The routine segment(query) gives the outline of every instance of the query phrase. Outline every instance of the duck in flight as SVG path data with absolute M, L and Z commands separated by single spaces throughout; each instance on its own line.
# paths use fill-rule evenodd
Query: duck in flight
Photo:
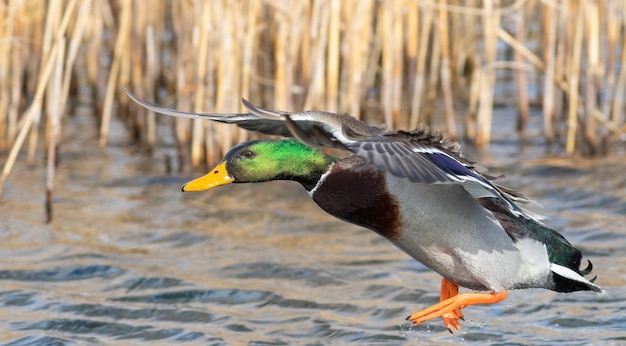
M 543 288 L 559 292 L 588 291 L 603 293 L 601 288 L 584 277 L 592 271 L 591 261 L 581 270 L 582 254 L 559 233 L 543 225 L 538 217 L 517 205 L 532 202 L 528 197 L 491 182 L 493 178 L 485 174 L 463 157 L 458 143 L 446 140 L 423 127 L 412 131 L 388 130 L 368 125 L 350 116 L 318 111 L 286 112 L 265 109 L 242 100 L 249 113 L 217 114 L 198 114 L 176 111 L 140 99 L 125 89 L 130 98 L 142 106 L 155 112 L 177 117 L 204 119 L 233 124 L 248 130 L 292 138 L 286 139 L 266 139 L 244 142 L 232 148 L 218 165 L 207 174 L 184 185 L 182 191 L 200 191 L 232 183 L 255 183 L 276 180 L 292 180 L 301 184 L 317 204 L 328 213 L 344 221 L 367 228 L 379 234 L 412 257 L 442 276 L 440 302 L 406 318 L 414 324 L 441 317 L 448 330 L 461 329 L 462 309 L 472 305 L 497 303 L 505 299 L 509 289 Z M 340 149 L 352 153 L 342 158 L 326 154 L 322 148 Z M 459 285 L 474 291 L 459 294 Z

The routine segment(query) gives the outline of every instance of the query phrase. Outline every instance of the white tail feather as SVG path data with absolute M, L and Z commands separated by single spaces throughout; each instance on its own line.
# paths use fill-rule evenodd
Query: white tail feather
M 601 288 L 588 280 L 574 271 L 568 268 L 554 263 L 550 263 L 550 270 L 554 273 L 568 279 L 579 282 L 583 283 L 596 292 L 603 294 L 606 294 Z

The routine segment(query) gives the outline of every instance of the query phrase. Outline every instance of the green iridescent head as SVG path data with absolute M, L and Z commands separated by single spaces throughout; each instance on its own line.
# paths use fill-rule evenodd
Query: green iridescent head
M 213 170 L 206 175 L 183 186 L 183 191 L 201 191 L 217 186 L 232 183 L 252 183 L 276 180 L 292 180 L 300 182 L 307 190 L 311 190 L 333 161 L 333 157 L 325 154 L 320 150 L 306 145 L 296 140 L 289 139 L 287 140 L 260 140 L 245 142 L 233 147 L 226 155 L 223 161 Z

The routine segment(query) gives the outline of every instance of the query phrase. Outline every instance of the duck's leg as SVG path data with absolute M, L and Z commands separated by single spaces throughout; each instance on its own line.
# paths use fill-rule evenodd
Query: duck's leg
M 451 333 L 453 328 L 456 328 L 457 330 L 461 330 L 461 326 L 458 319 L 464 320 L 464 316 L 462 313 L 460 307 L 447 313 L 444 313 L 441 317 L 445 325 Z M 441 284 L 440 299 L 440 303 L 458 294 L 459 286 L 443 277 Z
M 441 302 L 412 315 L 406 318 L 415 324 L 419 324 L 425 321 L 433 319 L 438 317 L 442 317 L 447 314 L 456 312 L 468 306 L 480 304 L 492 304 L 497 303 L 503 300 L 507 297 L 508 292 L 506 290 L 498 293 L 493 292 L 489 293 L 464 293 L 453 296 Z M 449 328 L 448 325 L 445 326 Z

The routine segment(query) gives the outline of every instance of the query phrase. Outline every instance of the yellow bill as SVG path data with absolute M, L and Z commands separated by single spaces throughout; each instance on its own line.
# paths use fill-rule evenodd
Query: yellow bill
M 203 176 L 193 180 L 187 183 L 182 187 L 182 191 L 186 192 L 193 191 L 203 191 L 217 186 L 229 184 L 233 182 L 234 178 L 230 176 L 226 168 L 226 161 L 223 161 L 210 172 Z

